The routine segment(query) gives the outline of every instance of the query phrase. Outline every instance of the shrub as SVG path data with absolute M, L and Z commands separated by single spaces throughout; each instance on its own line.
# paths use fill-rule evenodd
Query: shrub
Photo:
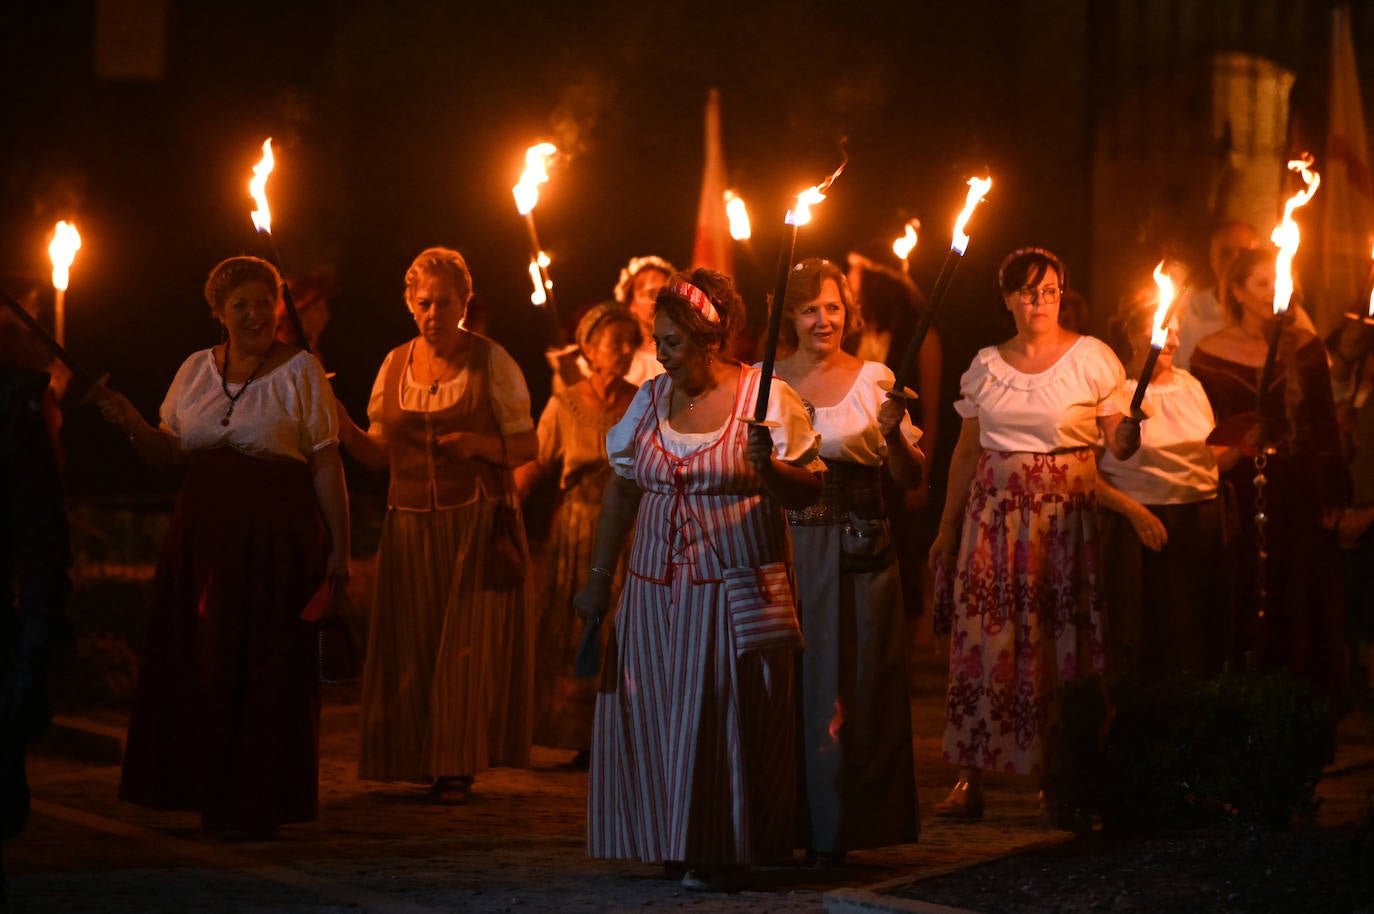
M 1054 805 L 1053 814 L 1064 824 L 1086 827 L 1097 821 L 1105 831 L 1121 832 L 1229 818 L 1281 828 L 1311 818 L 1319 803 L 1314 790 L 1334 752 L 1334 725 L 1323 702 L 1316 699 L 1306 681 L 1286 674 L 1264 675 L 1248 672 L 1200 680 L 1185 677 L 1148 687 L 1128 682 L 1107 684 L 1099 677 L 1084 677 L 1062 688 L 1047 741 L 1046 786 Z

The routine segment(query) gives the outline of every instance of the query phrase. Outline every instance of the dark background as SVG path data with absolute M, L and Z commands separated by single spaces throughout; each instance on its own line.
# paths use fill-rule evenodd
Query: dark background
M 1090 187 L 1095 125 L 1122 100 L 1195 70 L 1213 49 L 1267 54 L 1299 74 L 1292 102 L 1311 136 L 1323 136 L 1329 1 L 1192 3 L 1187 0 L 932 3 L 688 2 L 445 3 L 434 0 L 199 3 L 188 0 L 6 0 L 0 29 L 3 75 L 0 115 L 0 274 L 47 279 L 47 242 L 57 219 L 73 220 L 83 235 L 68 298 L 68 348 L 93 371 L 105 371 L 151 418 L 180 360 L 218 338 L 199 290 L 208 269 L 225 255 L 262 251 L 252 232 L 246 184 L 264 138 L 272 135 L 278 163 L 269 185 L 277 244 L 289 273 L 333 266 L 340 289 L 321 348 L 344 401 L 358 417 L 382 356 L 414 330 L 402 305 L 402 275 L 412 256 L 430 244 L 454 245 L 469 258 L 478 291 L 493 302 L 493 334 L 527 365 L 537 413 L 546 390 L 539 317 L 528 306 L 527 242 L 511 196 L 528 145 L 549 138 L 563 151 L 535 211 L 566 321 L 609 293 L 627 257 L 652 251 L 685 266 L 690 259 L 702 166 L 702 109 L 710 87 L 721 91 L 725 155 L 731 182 L 749 203 L 756 230 L 751 246 L 737 249 L 737 277 L 754 310 L 761 311 L 789 195 L 823 178 L 839 160 L 839 138 L 847 137 L 850 165 L 801 237 L 796 256 L 882 255 L 910 215 L 925 223 L 912 271 L 929 288 L 942 260 L 968 176 L 990 171 L 995 188 L 971 229 L 974 240 L 937 322 L 947 345 L 945 402 L 974 350 L 1009 333 L 993 279 L 997 262 L 1013 247 L 1041 243 L 1065 257 L 1073 285 L 1088 290 L 1135 266 L 1094 261 Z M 137 465 L 125 442 L 87 408 L 68 406 L 68 486 L 79 495 L 168 489 L 175 483 Z M 1152 222 L 1138 233 L 1142 263 L 1168 248 L 1198 256 L 1206 213 L 1168 227 Z M 153 79 L 111 78 L 98 50 L 113 43 L 152 65 Z M 1356 3 L 1355 42 L 1366 74 L 1374 20 L 1367 3 Z

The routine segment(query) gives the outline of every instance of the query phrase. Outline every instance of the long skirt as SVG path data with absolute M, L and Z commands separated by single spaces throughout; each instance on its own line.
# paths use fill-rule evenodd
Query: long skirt
M 769 863 L 790 858 L 794 836 L 797 752 L 793 678 L 796 653 L 791 648 L 753 651 L 737 656 L 721 583 L 692 583 L 690 573 L 678 573 L 665 585 L 629 574 L 614 624 L 597 701 L 588 806 L 588 852 L 592 857 L 723 865 Z
M 1129 518 L 1112 511 L 1100 511 L 1106 632 L 1113 675 L 1141 682 L 1157 682 L 1185 673 L 1207 678 L 1221 672 L 1227 655 L 1228 607 L 1221 500 L 1216 498 L 1184 504 L 1147 506 L 1165 526 L 1168 542 L 1157 552 L 1142 545 Z
M 955 569 L 943 575 L 937 590 L 937 611 L 951 620 L 949 686 L 943 757 L 950 764 L 1024 775 L 1041 771 L 1044 732 L 1058 686 L 1083 673 L 1101 671 L 1105 657 L 1100 632 L 1101 601 L 1095 499 L 1096 467 L 1092 451 L 1083 449 L 1050 454 L 983 451 L 971 484 Z
M 575 677 L 572 665 L 585 627 L 572 607 L 572 598 L 586 584 L 592 562 L 592 550 L 600 508 L 600 503 L 565 499 L 555 518 L 544 561 L 544 585 L 538 607 L 538 643 L 536 647 L 534 743 L 548 747 L 584 751 L 591 748 L 597 679 Z
M 471 776 L 490 766 L 527 767 L 532 729 L 533 628 L 530 621 L 527 576 L 514 586 L 504 586 L 491 579 L 493 534 L 499 501 L 482 500 L 459 508 L 424 512 L 390 510 L 383 522 L 363 681 L 360 778 L 383 781 L 425 781 L 440 777 Z M 521 552 L 529 555 L 522 537 Z
M 317 812 L 318 695 L 316 628 L 299 617 L 323 579 L 326 538 L 306 464 L 255 458 L 227 449 L 192 453 L 157 570 L 155 600 L 128 737 L 120 795 L 125 800 L 156 808 L 200 811 L 206 829 L 264 831 L 281 824 L 315 819 Z
M 913 842 L 919 835 L 910 712 L 905 629 L 899 567 L 883 520 L 863 522 L 865 535 L 857 538 L 865 554 L 845 550 L 846 526 L 832 524 L 791 527 L 800 619 L 806 646 L 801 662 L 805 810 L 809 813 L 808 849 L 827 853 Z

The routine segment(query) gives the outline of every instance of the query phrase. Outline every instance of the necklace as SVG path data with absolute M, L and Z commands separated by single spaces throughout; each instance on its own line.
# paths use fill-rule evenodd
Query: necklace
M 715 388 L 712 386 L 704 389 L 694 396 L 690 395 L 684 390 L 680 391 L 682 396 L 688 400 L 687 404 L 689 411 L 693 411 L 698 401 L 706 399 Z
M 430 395 L 436 394 L 440 384 L 444 377 L 452 367 L 452 362 L 448 363 L 448 367 L 442 369 L 436 374 L 434 370 L 435 354 L 432 348 L 427 357 L 427 373 L 430 379 L 430 382 L 426 389 Z
M 221 373 L 221 385 L 223 393 L 229 401 L 229 406 L 221 422 L 224 427 L 228 426 L 238 401 L 264 366 L 275 342 L 271 343 L 258 363 L 241 386 L 237 394 L 230 394 L 227 380 L 230 344 L 227 340 L 225 346 L 225 351 Z

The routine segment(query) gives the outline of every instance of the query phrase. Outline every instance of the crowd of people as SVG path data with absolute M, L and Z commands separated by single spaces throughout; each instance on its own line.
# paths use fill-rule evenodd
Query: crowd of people
M 282 277 L 261 259 L 233 256 L 211 270 L 204 295 L 223 338 L 182 363 L 152 425 L 123 394 L 101 387 L 98 408 L 148 464 L 179 470 L 183 480 L 160 562 L 120 791 L 129 802 L 198 813 L 206 831 L 256 838 L 318 815 L 319 621 L 349 577 L 350 518 L 341 451 L 389 477 L 361 687 L 361 779 L 417 784 L 417 797 L 459 803 L 488 767 L 528 765 L 532 743 L 567 750 L 588 770 L 588 854 L 660 864 L 692 890 L 737 888 L 753 866 L 794 859 L 834 867 L 851 851 L 917 841 L 919 826 L 909 702 L 908 641 L 929 577 L 936 630 L 950 639 L 944 758 L 959 774 L 934 814 L 959 820 L 984 816 L 983 772 L 1044 775 L 1046 731 L 1060 685 L 1096 671 L 1146 682 L 1246 665 L 1301 674 L 1337 708 L 1369 667 L 1374 537 L 1374 373 L 1365 372 L 1372 332 L 1357 321 L 1320 340 L 1299 308 L 1279 320 L 1277 362 L 1262 396 L 1257 384 L 1273 325 L 1274 257 L 1246 226 L 1226 222 L 1212 238 L 1215 290 L 1188 293 L 1149 377 L 1143 377 L 1156 300 L 1135 295 L 1119 307 L 1108 342 L 1085 333 L 1086 301 L 1070 307 L 1067 266 L 1043 247 L 1011 251 L 995 279 L 1015 334 L 976 353 L 954 399 L 961 424 L 947 474 L 928 459 L 939 416 L 940 339 L 930 334 L 915 360 L 919 400 L 890 394 L 922 301 L 911 282 L 862 257 L 797 263 L 781 303 L 781 342 L 770 378 L 736 342 L 746 311 L 730 277 L 645 256 L 629 261 L 611 299 L 579 317 L 574 348 L 548 354 L 558 380 L 536 423 L 522 367 L 467 321 L 474 281 L 459 251 L 424 249 L 404 274 L 404 301 L 418 332 L 382 360 L 361 427 L 334 396 L 318 358 L 278 333 Z M 16 431 L 1 458 L 54 468 L 33 373 L 13 377 Z M 42 624 L 67 585 L 61 549 L 26 568 L 36 577 L 22 617 Z M 521 503 L 543 477 L 557 478 L 558 506 L 548 535 L 529 541 Z M 25 726 L 7 703 L 0 725 Z

